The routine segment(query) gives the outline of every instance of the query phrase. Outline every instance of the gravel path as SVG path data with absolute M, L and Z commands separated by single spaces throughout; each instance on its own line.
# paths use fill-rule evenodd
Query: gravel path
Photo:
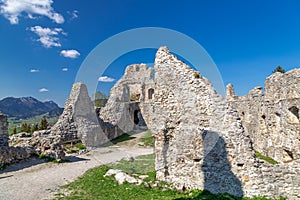
M 75 156 L 67 158 L 72 162 L 58 164 L 54 163 L 41 163 L 41 161 L 37 159 L 32 159 L 26 162 L 13 165 L 8 168 L 3 172 L 0 173 L 0 200 L 29 200 L 50 199 L 53 195 L 53 191 L 57 190 L 60 186 L 75 180 L 79 176 L 89 169 L 100 165 L 117 161 L 130 156 L 134 157 L 140 155 L 144 155 L 153 153 L 153 148 L 150 149 L 133 146 L 129 147 L 121 145 L 122 146 L 116 146 L 100 148 L 95 149 L 83 155 Z

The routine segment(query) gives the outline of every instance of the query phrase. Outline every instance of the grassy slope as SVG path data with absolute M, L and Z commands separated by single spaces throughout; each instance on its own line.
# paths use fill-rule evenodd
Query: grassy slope
M 129 174 L 146 174 L 150 177 L 144 180 L 149 183 L 154 183 L 155 179 L 154 159 L 155 157 L 153 153 L 152 155 L 140 156 L 133 161 L 120 160 L 118 164 L 113 164 L 106 166 L 101 166 L 88 170 L 84 175 L 68 185 L 62 187 L 61 193 L 57 194 L 57 199 L 71 199 L 108 200 L 124 199 L 137 200 L 149 200 L 153 199 L 158 200 L 166 200 L 175 199 L 180 200 L 195 199 L 236 200 L 241 199 L 245 200 L 250 198 L 239 198 L 226 194 L 213 195 L 207 191 L 187 191 L 184 193 L 169 189 L 164 189 L 166 184 L 161 182 L 159 187 L 155 187 L 149 188 L 144 186 L 144 184 L 139 186 L 132 184 L 125 183 L 121 186 L 114 180 L 113 176 L 109 177 L 102 176 L 111 168 L 120 169 Z M 256 197 L 251 200 L 267 200 L 267 198 L 261 197 Z
M 8 128 L 9 134 L 10 136 L 13 132 L 13 128 L 16 127 L 17 127 L 17 133 L 18 131 L 19 133 L 21 124 L 26 123 L 31 125 L 34 124 L 39 124 L 41 120 L 44 116 L 45 115 L 40 115 L 29 119 L 19 120 L 17 120 L 13 118 L 8 118 L 8 122 L 9 124 Z M 54 124 L 57 122 L 58 118 L 59 117 L 55 117 L 47 119 L 48 123 L 53 125 Z

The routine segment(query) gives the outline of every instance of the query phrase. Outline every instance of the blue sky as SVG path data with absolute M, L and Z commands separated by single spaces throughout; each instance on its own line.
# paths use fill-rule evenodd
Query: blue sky
M 11 96 L 32 96 L 41 100 L 53 100 L 63 106 L 69 94 L 71 87 L 75 80 L 77 72 L 85 58 L 99 43 L 112 36 L 126 30 L 142 27 L 161 27 L 175 30 L 185 34 L 194 39 L 202 45 L 210 55 L 218 67 L 225 84 L 234 83 L 237 94 L 244 95 L 255 86 L 263 85 L 266 78 L 276 66 L 280 65 L 287 70 L 300 67 L 300 2 L 295 0 L 283 1 L 269 0 L 208 0 L 166 1 L 146 0 L 87 0 L 83 1 L 77 0 L 68 1 L 64 0 L 0 0 L 0 70 L 0 98 Z M 111 65 L 103 75 L 108 77 L 100 80 L 115 82 L 102 82 L 101 87 L 106 93 L 122 74 L 126 66 L 131 63 L 153 63 L 155 50 L 146 50 L 131 53 L 122 56 Z

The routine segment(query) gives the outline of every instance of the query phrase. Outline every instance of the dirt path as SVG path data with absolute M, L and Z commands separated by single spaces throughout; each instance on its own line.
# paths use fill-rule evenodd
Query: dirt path
M 71 162 L 58 164 L 54 163 L 42 163 L 37 159 L 32 159 L 29 161 L 11 166 L 2 173 L 0 173 L 0 200 L 19 200 L 24 199 L 28 200 L 51 199 L 53 193 L 58 187 L 74 180 L 88 169 L 104 164 L 114 162 L 127 157 L 149 154 L 153 153 L 153 148 L 144 148 L 135 146 L 129 146 L 119 145 L 108 147 L 98 148 L 91 151 L 86 154 L 77 156 L 69 157 Z

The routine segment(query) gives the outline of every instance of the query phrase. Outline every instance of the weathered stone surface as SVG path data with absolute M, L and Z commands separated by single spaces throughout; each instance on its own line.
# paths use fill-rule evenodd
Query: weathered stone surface
M 94 106 L 88 94 L 86 86 L 82 83 L 75 83 L 72 88 L 70 95 L 65 105 L 63 113 L 59 118 L 58 122 L 51 128 L 51 134 L 60 136 L 63 143 L 69 142 L 78 141 L 82 142 L 89 147 L 98 146 L 108 141 L 108 139 L 100 125 L 100 121 L 95 112 Z
M 247 134 L 249 134 L 253 142 L 253 146 L 256 151 L 273 158 L 277 161 L 282 162 L 289 162 L 300 158 L 300 125 L 299 121 L 300 93 L 299 85 L 300 81 L 300 69 L 294 69 L 284 74 L 279 72 L 273 74 L 266 79 L 265 88 L 265 92 L 262 91 L 262 87 L 257 87 L 250 91 L 246 96 L 240 97 L 236 97 L 236 99 L 229 101 L 229 104 L 237 109 L 242 120 L 243 126 Z
M 206 189 L 214 193 L 228 193 L 238 196 L 245 196 L 264 195 L 272 197 L 285 196 L 294 199 L 299 198 L 300 184 L 294 169 L 299 169 L 299 159 L 287 164 L 271 165 L 256 158 L 254 151 L 257 145 L 256 132 L 250 132 L 244 122 L 252 123 L 252 127 L 258 129 L 265 129 L 257 123 L 259 119 L 257 115 L 242 114 L 240 108 L 247 108 L 248 112 L 259 113 L 263 95 L 262 87 L 256 87 L 244 98 L 253 103 L 245 107 L 235 94 L 232 84 L 227 87 L 227 100 L 218 95 L 209 81 L 202 76 L 194 77 L 195 71 L 171 54 L 165 46 L 157 51 L 154 68 L 156 73 L 155 84 L 155 92 L 151 115 L 143 113 L 146 123 L 155 133 L 155 146 L 157 179 L 172 183 L 177 189 Z M 273 142 L 279 142 L 278 148 L 285 141 L 279 133 Z M 261 148 L 271 148 L 275 144 L 265 143 Z M 294 118 L 289 118 L 291 124 L 298 121 Z M 282 106 L 278 109 L 284 110 Z M 264 118 L 268 117 L 267 112 Z
M 15 147 L 4 146 L 0 147 L 0 165 L 6 164 L 10 164 L 16 162 L 29 158 L 32 154 L 33 153 L 31 149 L 19 147 Z
M 140 102 L 144 102 L 146 98 L 147 99 L 152 98 L 153 94 L 151 89 L 153 88 L 154 82 L 154 70 L 145 64 L 134 64 L 127 67 L 124 75 L 113 87 L 110 92 L 110 96 L 107 103 L 105 107 L 101 109 L 100 114 L 100 118 L 105 122 L 107 122 L 116 127 L 120 130 L 117 133 L 116 137 L 126 132 L 132 131 L 134 129 L 147 127 L 142 115 L 142 112 L 140 106 Z
M 59 136 L 51 135 L 51 134 L 50 130 L 44 130 L 40 131 L 35 131 L 32 135 L 27 133 L 21 133 L 13 135 L 10 138 L 9 144 L 13 147 L 17 147 L 25 149 L 30 152 L 31 155 L 36 155 L 43 154 L 50 157 L 55 159 L 60 160 L 64 158 L 65 154 L 63 150 L 61 141 Z
M 3 146 L 7 146 L 8 144 L 9 137 L 8 136 L 8 127 L 7 116 L 0 113 L 0 147 Z
M 0 116 L 1 121 L 0 126 L 0 141 L 4 141 L 0 147 L 0 164 L 10 164 L 21 160 L 26 159 L 33 155 L 42 154 L 53 158 L 58 160 L 63 159 L 65 155 L 61 146 L 60 137 L 55 136 L 51 135 L 49 130 L 39 131 L 34 132 L 32 135 L 28 133 L 21 133 L 13 135 L 9 139 L 8 134 L 8 127 L 7 116 Z
M 104 177 L 114 175 L 115 179 L 118 183 L 120 185 L 124 183 L 125 182 L 126 182 L 139 185 L 143 182 L 142 179 L 138 179 L 131 176 L 125 173 L 120 170 L 119 170 L 112 169 L 108 170 L 104 176 Z

